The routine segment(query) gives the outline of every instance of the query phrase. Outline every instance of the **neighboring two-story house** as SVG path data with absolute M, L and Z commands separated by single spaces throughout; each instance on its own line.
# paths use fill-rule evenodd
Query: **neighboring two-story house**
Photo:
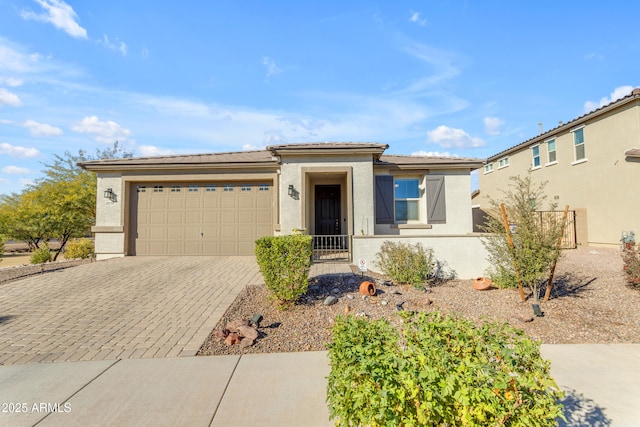
M 419 157 L 384 154 L 387 144 L 336 142 L 274 145 L 258 151 L 87 161 L 81 166 L 97 173 L 98 191 L 96 224 L 94 228 L 97 259 L 121 256 L 169 255 L 252 255 L 256 238 L 267 235 L 288 234 L 298 230 L 314 236 L 316 248 L 343 251 L 351 262 L 366 260 L 368 267 L 375 270 L 375 255 L 385 240 L 419 243 L 434 249 L 435 257 L 463 278 L 481 276 L 487 266 L 486 253 L 479 235 L 473 234 L 470 194 L 470 172 L 482 166 L 482 159 Z
M 575 226 L 578 244 L 597 246 L 619 246 L 622 233 L 630 231 L 640 234 L 640 128 L 640 88 L 636 88 L 627 96 L 563 124 L 488 158 L 485 165 L 479 171 L 479 191 L 473 196 L 473 204 L 483 210 L 489 209 L 489 197 L 498 200 L 502 198 L 502 192 L 510 183 L 509 176 L 525 176 L 530 169 L 533 182 L 547 181 L 545 191 L 549 201 L 557 203 L 560 210 L 566 205 L 576 212 Z

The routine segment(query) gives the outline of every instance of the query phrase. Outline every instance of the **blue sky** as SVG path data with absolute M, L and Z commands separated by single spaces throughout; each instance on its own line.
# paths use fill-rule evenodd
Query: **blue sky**
M 0 0 L 0 193 L 16 192 L 39 177 L 43 164 L 51 161 L 53 153 L 104 148 L 116 141 L 139 156 L 260 149 L 269 144 L 326 141 L 355 141 L 389 143 L 388 153 L 447 155 L 484 158 L 538 134 L 540 121 L 545 131 L 625 94 L 639 84 L 640 40 L 633 18 L 640 15 L 640 2 L 562 1 L 340 1 L 304 2 L 282 1 L 122 1 Z

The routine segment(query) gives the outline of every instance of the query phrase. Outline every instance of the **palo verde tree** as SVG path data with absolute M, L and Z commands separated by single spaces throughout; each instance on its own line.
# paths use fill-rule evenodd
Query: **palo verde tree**
M 31 249 L 39 248 L 41 243 L 54 239 L 59 240 L 60 246 L 54 257 L 54 261 L 62 251 L 70 238 L 81 237 L 89 233 L 91 227 L 95 222 L 96 184 L 95 173 L 79 168 L 78 163 L 91 160 L 132 157 L 132 153 L 125 151 L 116 141 L 112 146 L 102 150 L 98 149 L 92 154 L 80 149 L 77 156 L 67 151 L 62 156 L 55 155 L 52 164 L 45 164 L 44 176 L 28 187 L 21 193 L 3 197 L 0 201 L 0 233 L 4 233 L 9 238 L 28 242 Z
M 547 197 L 544 192 L 546 182 L 534 184 L 529 173 L 524 179 L 519 176 L 511 177 L 508 189 L 503 192 L 504 196 L 502 200 L 490 200 L 491 208 L 489 217 L 483 228 L 489 235 L 482 241 L 488 252 L 491 266 L 487 274 L 500 287 L 517 287 L 519 278 L 522 285 L 529 288 L 536 303 L 539 299 L 541 283 L 547 278 L 552 267 L 557 261 L 561 253 L 559 243 L 563 230 L 561 221 L 555 215 L 545 216 L 540 214 Z M 500 205 L 504 205 L 509 224 L 513 246 L 510 244 L 501 211 Z M 546 210 L 555 212 L 557 205 L 550 202 Z

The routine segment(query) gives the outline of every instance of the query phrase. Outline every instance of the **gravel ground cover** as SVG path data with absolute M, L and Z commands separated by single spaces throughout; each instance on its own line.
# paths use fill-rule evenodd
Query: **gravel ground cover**
M 310 278 L 310 289 L 297 305 L 288 310 L 280 310 L 269 299 L 265 285 L 247 287 L 235 300 L 213 331 L 222 329 L 232 320 L 249 320 L 256 312 L 263 315 L 258 338 L 252 346 L 245 348 L 236 345 L 228 346 L 216 339 L 212 332 L 198 354 L 209 355 L 326 350 L 335 316 L 348 314 L 375 319 L 385 317 L 397 323 L 398 303 L 404 310 L 425 311 L 436 310 L 464 317 L 474 321 L 493 320 L 507 322 L 523 330 L 531 337 L 548 344 L 563 343 L 640 343 L 640 293 L 625 286 L 620 250 L 605 248 L 580 248 L 565 251 L 556 269 L 552 299 L 540 304 L 544 315 L 525 323 L 523 319 L 532 317 L 531 300 L 522 303 L 516 289 L 474 291 L 471 280 L 454 280 L 430 286 L 426 292 L 409 286 L 383 284 L 385 278 L 371 273 L 362 280 L 359 274 L 329 275 Z M 377 296 L 365 298 L 358 291 L 360 282 L 367 279 L 377 281 Z M 324 300 L 331 295 L 337 297 L 337 303 L 325 307 Z

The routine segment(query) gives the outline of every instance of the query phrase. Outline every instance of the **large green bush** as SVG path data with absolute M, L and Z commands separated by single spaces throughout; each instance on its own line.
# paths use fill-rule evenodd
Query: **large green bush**
M 64 253 L 66 259 L 76 259 L 81 258 L 83 259 L 92 257 L 94 253 L 94 243 L 92 240 L 85 238 L 75 239 L 68 242 Z
M 333 329 L 333 339 L 329 347 L 331 370 L 328 380 L 327 399 L 331 418 L 337 426 L 483 426 L 556 426 L 558 418 L 563 418 L 562 405 L 558 402 L 562 395 L 549 372 L 549 362 L 541 358 L 538 344 L 525 336 L 523 332 L 505 324 L 487 323 L 477 328 L 472 322 L 441 315 L 436 312 L 414 314 L 405 312 L 400 314 L 404 321 L 401 333 L 385 319 L 373 321 L 351 317 L 338 317 Z
M 44 245 L 32 252 L 30 259 L 30 264 L 38 264 L 52 261 L 52 257 L 50 249 L 46 242 Z
M 259 267 L 271 296 L 276 299 L 283 308 L 293 305 L 299 297 L 307 292 L 308 284 L 308 274 L 312 257 L 312 237 L 308 235 L 288 235 L 284 236 L 266 236 L 257 240 L 255 252 Z
M 411 284 L 417 287 L 421 287 L 433 275 L 435 262 L 432 249 L 428 248 L 426 249 L 419 243 L 412 245 L 408 243 L 386 241 L 381 245 L 380 250 L 376 255 L 376 261 L 382 272 L 391 278 L 394 282 L 404 284 Z

